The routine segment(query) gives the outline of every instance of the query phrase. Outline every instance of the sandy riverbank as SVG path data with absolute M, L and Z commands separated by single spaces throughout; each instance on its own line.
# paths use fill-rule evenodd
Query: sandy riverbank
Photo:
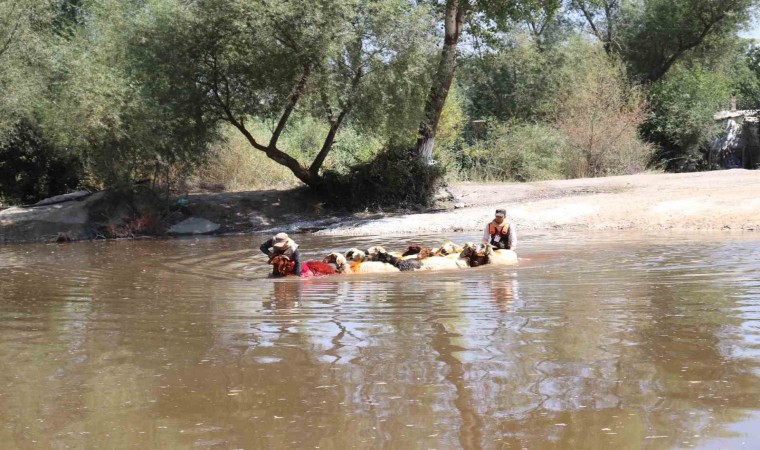
M 427 214 L 413 214 L 381 218 L 374 220 L 333 226 L 318 232 L 324 234 L 351 235 L 421 233 L 480 230 L 491 217 L 495 208 L 506 207 L 511 220 L 522 229 L 582 229 L 605 230 L 617 229 L 650 230 L 760 230 L 760 171 L 736 170 L 681 174 L 648 174 L 588 179 L 563 180 L 518 184 L 458 184 L 450 187 L 451 192 L 468 206 L 451 211 Z

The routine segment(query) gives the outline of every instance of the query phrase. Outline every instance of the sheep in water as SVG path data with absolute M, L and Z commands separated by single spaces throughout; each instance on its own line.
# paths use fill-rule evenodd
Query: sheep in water
M 335 264 L 336 268 L 339 273 L 372 273 L 399 272 L 398 268 L 390 264 L 379 261 L 367 261 L 365 252 L 357 249 L 353 248 L 346 252 L 345 256 L 338 253 L 333 253 L 324 258 L 323 262 L 328 263 Z
M 422 270 L 436 270 L 457 269 L 468 268 L 469 266 L 467 260 L 461 258 L 456 255 L 452 255 L 452 257 L 446 256 L 433 256 L 421 259 L 420 261 L 422 265 Z
M 377 261 L 379 253 L 384 253 L 398 257 L 400 257 L 400 253 L 392 252 L 388 252 L 384 247 L 380 246 L 372 246 L 365 251 L 367 260 L 373 261 Z
M 469 266 L 466 260 L 459 258 L 457 254 L 446 256 L 427 256 L 430 254 L 423 249 L 416 259 L 404 259 L 393 256 L 386 252 L 382 247 L 378 247 L 377 254 L 378 260 L 387 262 L 396 266 L 402 271 L 419 270 L 440 270 L 465 268 Z
M 438 256 L 443 256 L 460 255 L 464 248 L 458 246 L 452 242 L 447 240 L 438 249 L 434 249 L 433 252 Z
M 345 257 L 347 261 L 364 261 L 367 257 L 365 252 L 356 248 L 352 248 L 345 252 Z
M 401 271 L 409 271 L 420 270 L 422 267 L 422 262 L 418 259 L 407 259 L 392 254 L 388 252 L 381 246 L 371 247 L 372 255 L 374 260 L 389 264 L 397 268 Z
M 511 250 L 494 250 L 491 245 L 485 244 L 481 244 L 477 245 L 471 242 L 469 242 L 464 245 L 461 257 L 469 262 L 470 267 L 475 267 L 488 264 L 499 265 L 511 265 L 517 263 L 518 259 L 516 253 Z
M 485 253 L 485 249 L 483 244 L 477 245 L 472 242 L 468 242 L 464 244 L 462 254 L 461 252 L 461 257 L 468 261 L 470 267 L 477 267 L 488 263 L 488 259 Z
M 433 255 L 432 250 L 428 248 L 424 248 L 419 245 L 414 244 L 409 246 L 402 254 L 402 257 L 428 257 Z
M 502 249 L 495 250 L 489 245 L 485 245 L 485 253 L 488 259 L 488 264 L 501 265 L 510 265 L 518 263 L 518 257 L 516 253 L 512 250 Z
M 401 256 L 407 257 L 428 258 L 434 256 L 452 256 L 457 257 L 464 250 L 452 242 L 447 240 L 439 248 L 426 248 L 419 245 L 410 245 Z

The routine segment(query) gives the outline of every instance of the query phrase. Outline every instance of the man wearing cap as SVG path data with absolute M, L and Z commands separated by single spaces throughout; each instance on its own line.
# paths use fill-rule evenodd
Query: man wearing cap
M 302 271 L 302 267 L 300 255 L 297 244 L 285 233 L 278 233 L 272 238 L 266 241 L 260 246 L 260 250 L 271 259 L 276 256 L 281 255 L 287 256 L 291 261 L 295 262 L 294 271 L 294 275 L 300 276 Z M 274 271 L 273 275 L 277 275 Z
M 493 221 L 486 225 L 483 238 L 483 243 L 492 245 L 493 249 L 506 249 L 515 250 L 516 242 L 515 226 L 506 221 L 506 209 L 497 209 L 495 213 L 495 217 Z

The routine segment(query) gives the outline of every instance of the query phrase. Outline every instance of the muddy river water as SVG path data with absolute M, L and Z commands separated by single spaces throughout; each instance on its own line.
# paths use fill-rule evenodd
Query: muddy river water
M 760 234 L 671 234 L 542 232 L 521 236 L 519 266 L 432 273 L 348 276 L 316 279 L 268 279 L 256 237 L 10 246 L 0 247 L 0 448 L 209 448 L 566 449 L 760 448 Z M 310 259 L 335 250 L 381 243 L 392 249 L 410 243 L 410 238 L 354 238 L 299 236 L 298 240 Z M 435 235 L 414 240 L 432 245 Z M 471 240 L 477 236 L 458 235 L 456 241 Z

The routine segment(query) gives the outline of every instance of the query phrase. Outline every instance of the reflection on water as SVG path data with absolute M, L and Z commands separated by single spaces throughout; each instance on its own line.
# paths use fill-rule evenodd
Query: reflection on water
M 655 236 L 563 233 L 525 236 L 519 266 L 436 273 L 408 273 L 309 279 L 269 279 L 256 250 L 258 239 L 246 238 L 0 247 L 0 443 L 11 448 L 487 448 L 760 448 L 760 237 L 723 235 Z M 309 259 L 349 247 L 374 245 L 373 239 L 303 237 L 299 240 Z M 401 247 L 405 239 L 382 239 L 387 247 Z

